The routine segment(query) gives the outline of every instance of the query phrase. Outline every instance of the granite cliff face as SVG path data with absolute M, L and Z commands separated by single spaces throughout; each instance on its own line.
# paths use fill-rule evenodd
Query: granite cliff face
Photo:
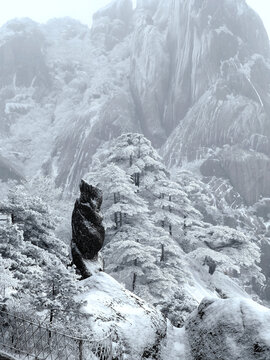
M 19 171 L 17 171 L 16 167 L 12 165 L 4 158 L 0 156 L 0 181 L 6 182 L 6 181 L 10 180 L 14 180 L 18 182 L 22 182 L 23 180 L 23 176 L 21 175 Z
M 269 175 L 269 153 L 268 149 L 269 135 L 269 99 L 268 88 L 270 71 L 269 64 L 269 41 L 260 20 L 253 11 L 248 8 L 244 1 L 235 1 L 207 2 L 191 1 L 188 7 L 189 20 L 177 23 L 180 34 L 185 34 L 183 39 L 178 38 L 177 66 L 173 72 L 176 86 L 171 88 L 171 99 L 168 103 L 168 115 L 166 123 L 172 123 L 175 128 L 163 146 L 162 153 L 170 166 L 178 166 L 187 161 L 199 160 L 208 162 L 204 168 L 203 175 L 207 177 L 218 176 L 215 170 L 218 165 L 224 177 L 230 180 L 232 184 L 248 204 L 252 204 L 258 200 L 260 195 L 268 198 L 270 189 L 268 185 Z M 215 158 L 215 167 L 207 160 Z M 253 31 L 246 30 L 249 23 Z
M 115 0 L 94 15 L 91 30 L 73 19 L 58 19 L 50 21 L 45 25 L 39 25 L 28 19 L 13 20 L 0 29 L 0 53 L 0 119 L 2 155 L 11 160 L 16 156 L 16 161 L 22 161 L 26 176 L 32 176 L 39 170 L 54 177 L 57 184 L 68 190 L 74 189 L 88 169 L 93 155 L 100 144 L 125 132 L 140 132 L 147 136 L 157 148 L 162 146 L 161 152 L 169 166 L 176 167 L 200 159 L 202 175 L 209 179 L 215 176 L 229 180 L 246 204 L 251 204 L 270 194 L 269 181 L 270 128 L 268 122 L 270 107 L 269 88 L 270 74 L 268 37 L 259 16 L 242 0 L 203 1 L 199 0 L 138 1 L 136 9 L 132 8 L 132 0 Z

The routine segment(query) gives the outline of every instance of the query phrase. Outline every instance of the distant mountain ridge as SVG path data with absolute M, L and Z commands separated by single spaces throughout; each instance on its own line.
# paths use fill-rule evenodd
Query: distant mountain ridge
M 261 197 L 270 197 L 270 129 L 268 120 L 270 112 L 269 86 L 270 78 L 269 51 L 269 40 L 260 17 L 242 0 L 204 1 L 200 0 L 138 1 L 137 8 L 133 10 L 131 0 L 115 0 L 94 15 L 92 29 L 68 18 L 51 20 L 45 25 L 39 25 L 29 19 L 12 20 L 0 29 L 0 109 L 1 147 L 10 150 L 5 156 L 12 160 L 10 153 L 19 151 L 26 178 L 40 171 L 55 178 L 57 184 L 68 190 L 74 189 L 83 175 L 87 172 L 93 155 L 100 144 L 125 132 L 140 132 L 147 136 L 157 148 L 162 147 L 161 153 L 170 167 L 178 167 L 188 162 L 200 159 L 200 170 L 206 178 L 217 176 L 229 180 L 246 204 L 253 204 Z

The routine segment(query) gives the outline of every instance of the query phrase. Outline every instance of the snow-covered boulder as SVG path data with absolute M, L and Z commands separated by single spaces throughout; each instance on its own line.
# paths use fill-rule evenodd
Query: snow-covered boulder
M 270 359 L 270 310 L 248 299 L 241 298 L 220 300 L 206 298 L 201 303 L 198 308 L 191 316 L 187 322 L 185 327 L 186 331 L 186 339 L 188 339 L 190 355 L 190 359 L 195 360 L 215 360 L 219 359 L 226 360 L 236 360 L 240 359 L 253 360 L 265 360 Z
M 92 267 L 93 275 L 84 281 L 84 285 L 91 289 L 81 297 L 86 303 L 82 311 L 90 315 L 91 321 L 91 325 L 93 332 L 97 338 L 102 338 L 110 332 L 113 336 L 122 347 L 126 355 L 125 359 L 135 360 L 144 358 L 148 358 L 151 353 L 151 358 L 157 358 L 160 351 L 161 342 L 166 334 L 166 321 L 160 312 L 126 289 L 110 276 L 104 273 L 98 271 L 98 264 L 93 263 L 88 265 Z

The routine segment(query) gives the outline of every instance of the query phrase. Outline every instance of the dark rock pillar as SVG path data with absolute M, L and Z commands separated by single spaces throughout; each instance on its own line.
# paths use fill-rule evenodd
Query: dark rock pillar
M 100 209 L 102 202 L 102 193 L 99 189 L 88 184 L 83 179 L 80 184 L 80 198 L 76 200 L 72 216 L 72 239 L 71 246 L 73 262 L 84 279 L 92 275 L 87 268 L 85 260 L 92 260 L 96 257 L 104 242 L 105 232 L 102 222 L 102 217 L 100 213 Z

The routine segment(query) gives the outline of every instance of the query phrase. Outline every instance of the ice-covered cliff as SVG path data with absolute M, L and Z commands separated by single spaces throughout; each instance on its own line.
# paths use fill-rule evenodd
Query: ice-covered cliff
M 0 53 L 0 126 L 1 130 L 0 149 L 2 155 L 21 164 L 27 177 L 41 171 L 54 177 L 57 183 L 70 190 L 77 186 L 81 177 L 88 169 L 92 156 L 100 144 L 125 132 L 132 131 L 141 132 L 149 138 L 156 147 L 162 147 L 162 153 L 170 166 L 179 166 L 185 162 L 200 158 L 207 162 L 203 169 L 203 176 L 212 177 L 214 173 L 213 162 L 222 169 L 223 178 L 227 178 L 248 204 L 256 202 L 261 195 L 266 197 L 270 195 L 269 132 L 268 120 L 270 108 L 269 91 L 270 70 L 269 63 L 269 40 L 259 16 L 242 0 L 203 1 L 199 0 L 137 1 L 137 7 L 133 10 L 131 0 L 115 0 L 94 15 L 91 29 L 69 18 L 52 20 L 41 26 L 28 19 L 12 20 L 0 29 Z

